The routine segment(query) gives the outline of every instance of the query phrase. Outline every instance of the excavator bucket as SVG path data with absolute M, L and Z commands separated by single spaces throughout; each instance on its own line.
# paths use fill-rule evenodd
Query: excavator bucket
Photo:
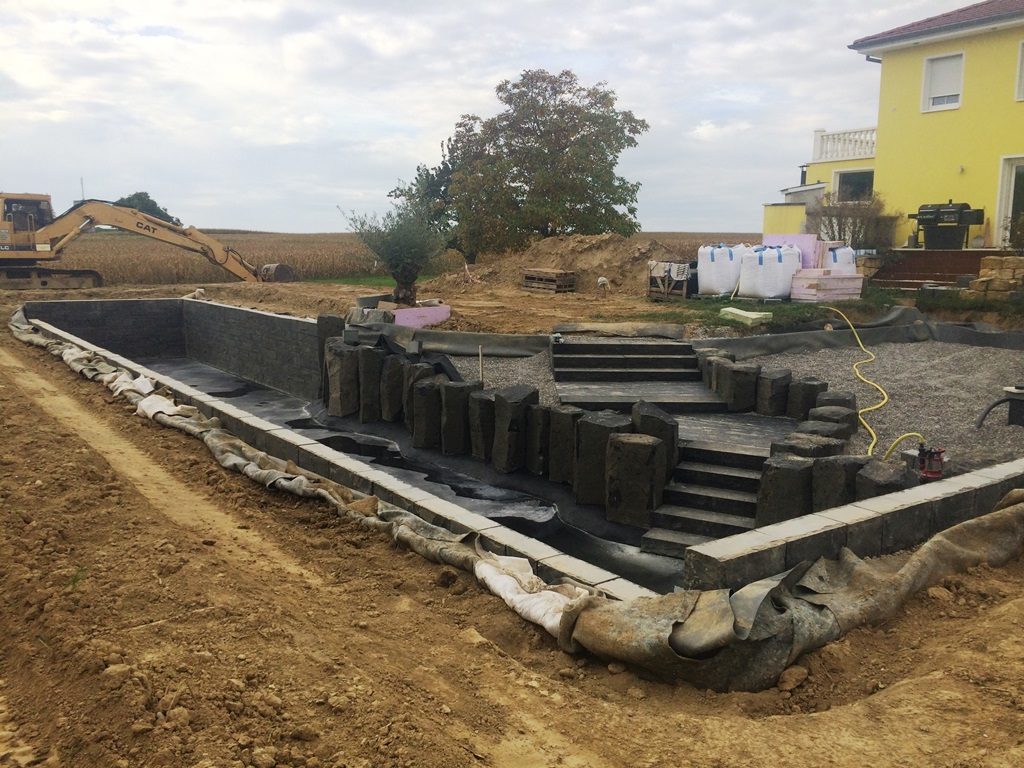
M 259 279 L 263 282 L 292 282 L 296 281 L 296 276 L 294 271 L 289 265 L 282 263 L 273 263 L 264 265 L 259 268 Z

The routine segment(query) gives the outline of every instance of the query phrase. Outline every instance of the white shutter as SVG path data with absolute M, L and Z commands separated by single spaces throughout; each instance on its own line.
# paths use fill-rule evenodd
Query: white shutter
M 949 108 L 959 104 L 961 92 L 963 64 L 963 54 L 927 59 L 926 81 L 925 88 L 924 109 Z

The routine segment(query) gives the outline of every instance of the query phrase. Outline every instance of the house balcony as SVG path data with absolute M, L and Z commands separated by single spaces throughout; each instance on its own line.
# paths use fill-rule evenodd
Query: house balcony
M 811 163 L 815 163 L 872 158 L 875 154 L 876 136 L 877 130 L 874 126 L 869 128 L 832 132 L 821 130 L 814 131 L 814 145 Z

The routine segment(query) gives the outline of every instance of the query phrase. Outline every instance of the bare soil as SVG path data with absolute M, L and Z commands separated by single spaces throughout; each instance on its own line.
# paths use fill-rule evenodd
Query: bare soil
M 464 574 L 431 564 L 331 514 L 322 505 L 269 491 L 217 466 L 201 443 L 138 418 L 100 386 L 77 378 L 62 363 L 4 333 L 0 343 L 0 765 L 133 766 L 496 766 L 1016 766 L 1024 763 L 1024 562 L 947 580 L 947 591 L 918 597 L 883 626 L 862 628 L 799 661 L 811 676 L 792 692 L 718 694 L 642 678 L 592 657 L 566 656 L 542 630 L 521 620 Z M 491 330 L 550 330 L 551 322 L 588 319 L 638 299 L 613 294 L 596 310 L 594 295 L 538 296 L 501 287 L 472 294 L 485 307 L 448 295 L 464 322 Z M 298 314 L 345 310 L 362 288 L 303 286 L 207 286 L 210 299 Z M 182 295 L 183 289 L 138 287 L 74 293 L 74 298 Z M 41 295 L 0 294 L 3 317 L 20 301 Z

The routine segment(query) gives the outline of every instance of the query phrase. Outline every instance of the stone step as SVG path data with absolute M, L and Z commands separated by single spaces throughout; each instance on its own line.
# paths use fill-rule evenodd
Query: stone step
M 627 354 L 631 355 L 652 354 L 669 354 L 692 355 L 693 349 L 691 344 L 682 342 L 666 342 L 624 341 L 620 339 L 610 339 L 605 341 L 571 342 L 563 342 L 551 345 L 553 356 L 576 354 L 589 354 L 610 355 Z
M 553 368 L 630 368 L 638 365 L 645 367 L 697 369 L 697 358 L 693 355 L 669 354 L 617 354 L 613 355 L 595 354 L 555 354 L 553 358 Z
M 712 442 L 693 440 L 680 440 L 680 461 L 695 462 L 750 469 L 761 470 L 765 461 L 770 455 L 770 447 L 761 447 L 732 445 L 719 442 Z
M 756 514 L 757 494 L 748 492 L 700 485 L 672 482 L 665 487 L 664 499 L 668 503 L 688 507 L 751 517 Z
M 628 382 L 642 382 L 697 381 L 701 380 L 701 374 L 699 370 L 669 367 L 665 368 L 645 366 L 624 369 L 563 367 L 558 362 L 553 371 L 555 381 Z M 654 361 L 644 360 L 648 364 Z
M 684 533 L 712 538 L 719 538 L 732 535 L 753 529 L 755 525 L 754 519 L 750 517 L 688 507 L 669 505 L 663 505 L 652 513 L 652 524 L 663 529 L 668 529 Z
M 658 528 L 652 528 L 642 536 L 640 546 L 642 552 L 682 559 L 687 548 L 712 540 L 709 537 Z
M 673 474 L 673 479 L 680 482 L 756 493 L 759 489 L 762 471 L 738 467 L 726 466 L 713 463 L 683 461 L 678 464 Z
M 673 399 L 654 399 L 642 398 L 668 412 L 675 414 L 698 413 L 727 413 L 727 405 L 717 397 L 691 397 L 681 396 Z M 641 398 L 592 395 L 578 396 L 569 395 L 560 398 L 564 404 L 576 406 L 586 410 L 610 410 L 622 413 L 629 413 L 634 403 Z

